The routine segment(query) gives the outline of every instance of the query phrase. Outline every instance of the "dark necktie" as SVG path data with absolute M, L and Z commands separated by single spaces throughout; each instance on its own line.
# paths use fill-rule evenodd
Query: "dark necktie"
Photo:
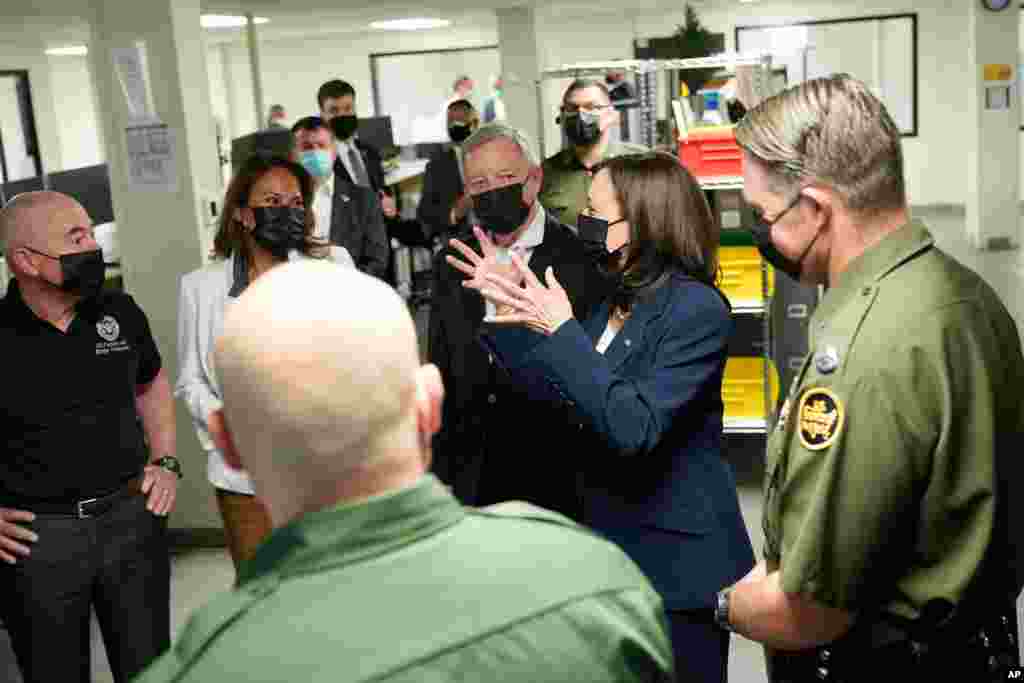
M 370 185 L 367 173 L 362 160 L 361 156 L 356 149 L 354 145 L 349 145 L 348 152 L 348 159 L 354 175 L 353 181 L 358 185 L 365 187 L 369 187 Z

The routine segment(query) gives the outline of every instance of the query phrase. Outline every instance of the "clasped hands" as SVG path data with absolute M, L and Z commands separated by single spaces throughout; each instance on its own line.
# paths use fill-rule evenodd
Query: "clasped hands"
M 482 254 L 477 254 L 471 247 L 454 238 L 449 243 L 464 256 L 464 260 L 451 255 L 446 257 L 448 264 L 468 276 L 461 286 L 477 291 L 496 306 L 496 315 L 484 318 L 485 322 L 503 325 L 520 325 L 550 336 L 564 323 L 573 318 L 572 306 L 566 293 L 556 278 L 552 267 L 548 267 L 545 273 L 546 286 L 529 268 L 523 259 L 516 253 L 511 253 L 511 264 L 501 262 L 501 251 L 480 227 L 474 227 L 473 231 L 479 242 Z

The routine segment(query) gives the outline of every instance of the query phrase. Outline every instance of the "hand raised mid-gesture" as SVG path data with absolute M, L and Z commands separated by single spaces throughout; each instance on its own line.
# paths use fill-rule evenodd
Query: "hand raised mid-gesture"
M 447 263 L 470 278 L 462 282 L 464 287 L 480 290 L 488 284 L 488 275 L 493 274 L 518 284 L 522 283 L 523 279 L 519 270 L 507 256 L 507 250 L 498 247 L 484 231 L 477 226 L 473 231 L 479 242 L 482 255 L 477 253 L 466 244 L 457 239 L 450 240 L 450 244 L 464 256 L 464 260 L 450 255 L 446 257 Z
M 525 286 L 517 286 L 514 281 L 493 273 L 486 274 L 487 284 L 480 290 L 483 296 L 497 306 L 497 315 L 484 321 L 499 324 L 525 326 L 541 334 L 551 335 L 564 323 L 574 317 L 571 302 L 566 292 L 556 278 L 553 268 L 549 266 L 545 273 L 546 286 L 517 254 L 512 254 L 513 263 Z

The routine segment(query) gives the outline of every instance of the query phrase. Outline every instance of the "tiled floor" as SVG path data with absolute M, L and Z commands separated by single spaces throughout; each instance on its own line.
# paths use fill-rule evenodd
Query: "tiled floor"
M 983 275 L 998 292 L 1024 332 L 1024 251 L 992 252 L 979 252 L 971 248 L 964 233 L 964 221 L 962 213 L 943 211 L 922 212 L 918 214 L 927 221 L 940 246 Z M 174 557 L 172 576 L 172 627 L 175 632 L 184 624 L 189 614 L 213 595 L 226 589 L 233 579 L 233 570 L 226 552 L 203 550 Z M 766 679 L 761 646 L 736 636 L 733 640 L 730 659 L 730 680 L 734 683 L 764 683 Z M 762 541 L 759 467 L 748 465 L 737 467 L 743 513 L 755 547 L 760 550 Z M 93 641 L 94 645 L 93 670 L 96 683 L 112 681 L 98 631 L 94 626 Z M 0 631 L 0 683 L 17 683 L 19 679 L 13 665 L 4 632 Z

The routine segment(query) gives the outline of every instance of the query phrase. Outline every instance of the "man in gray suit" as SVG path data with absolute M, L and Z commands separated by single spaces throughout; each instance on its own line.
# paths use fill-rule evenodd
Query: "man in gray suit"
M 312 210 L 316 214 L 317 235 L 333 243 L 346 248 L 359 270 L 387 281 L 389 272 L 390 256 L 387 234 L 379 201 L 375 193 L 368 188 L 359 186 L 334 173 L 337 152 L 334 134 L 324 120 L 316 116 L 302 118 L 292 128 L 294 139 L 293 158 L 311 174 L 316 185 Z

